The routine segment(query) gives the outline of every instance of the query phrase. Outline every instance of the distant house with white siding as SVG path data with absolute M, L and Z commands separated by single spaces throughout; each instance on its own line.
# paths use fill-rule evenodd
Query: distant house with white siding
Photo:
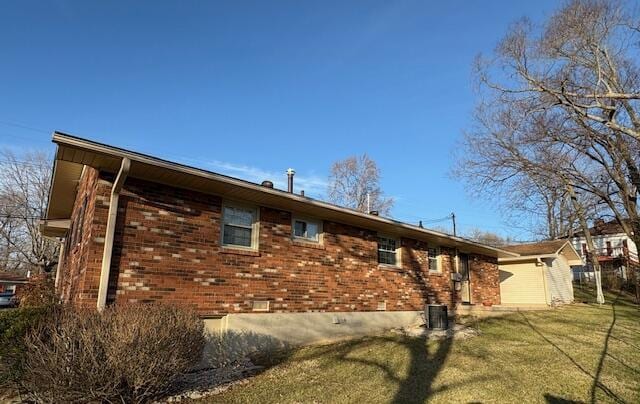
M 616 220 L 607 222 L 601 219 L 595 221 L 594 226 L 588 230 L 593 240 L 595 249 L 596 250 L 592 252 L 598 259 L 604 272 L 614 273 L 623 279 L 627 278 L 626 268 L 629 262 L 634 263 L 638 263 L 638 256 L 637 247 L 633 241 L 624 231 L 621 225 Z M 572 244 L 583 260 L 586 264 L 589 251 L 584 232 L 577 232 L 571 240 Z M 574 279 L 578 280 L 581 277 L 591 278 L 592 274 L 592 269 L 587 265 L 574 268 Z

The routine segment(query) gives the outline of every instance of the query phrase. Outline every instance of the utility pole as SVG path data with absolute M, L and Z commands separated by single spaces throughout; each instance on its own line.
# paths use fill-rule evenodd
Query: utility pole
M 453 231 L 453 235 L 456 236 L 457 236 L 456 227 L 456 216 L 454 212 L 452 212 L 451 215 Z

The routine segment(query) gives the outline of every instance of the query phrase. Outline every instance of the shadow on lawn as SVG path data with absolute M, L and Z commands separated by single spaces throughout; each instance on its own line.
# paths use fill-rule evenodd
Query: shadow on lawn
M 334 360 L 371 367 L 383 374 L 385 378 L 398 387 L 390 403 L 425 403 L 437 393 L 470 383 L 486 381 L 492 377 L 479 377 L 462 380 L 434 388 L 433 384 L 437 376 L 443 367 L 454 342 L 452 338 L 434 341 L 429 341 L 423 337 L 413 337 L 398 335 L 385 335 L 345 341 L 337 344 L 328 345 L 320 349 L 314 349 L 313 353 L 300 356 L 296 360 L 305 361 L 325 358 L 329 356 Z M 371 346 L 376 346 L 381 343 L 398 344 L 407 349 L 409 365 L 405 377 L 400 376 L 392 363 L 360 356 L 361 352 Z
M 624 401 L 602 382 L 600 380 L 605 358 L 611 356 L 608 352 L 609 342 L 612 337 L 612 333 L 616 322 L 616 305 L 619 301 L 620 295 L 618 295 L 611 304 L 612 310 L 612 320 L 607 331 L 595 373 L 594 375 L 576 361 L 572 356 L 552 341 L 531 323 L 524 312 L 519 312 L 527 325 L 546 342 L 552 346 L 568 359 L 573 365 L 586 375 L 592 379 L 590 391 L 590 403 L 597 403 L 596 394 L 597 390 L 599 389 L 616 402 L 624 403 Z M 553 396 L 546 394 L 545 398 L 548 403 L 572 403 L 572 401 Z
M 406 378 L 398 381 L 399 387 L 391 403 L 424 402 L 431 396 L 439 391 L 445 390 L 448 386 L 444 386 L 437 389 L 433 389 L 433 382 L 441 369 L 451 349 L 453 339 L 450 338 L 438 341 L 437 348 L 432 346 L 433 352 L 429 353 L 429 346 L 425 338 L 415 338 L 405 341 L 410 353 L 410 361 L 408 373 Z

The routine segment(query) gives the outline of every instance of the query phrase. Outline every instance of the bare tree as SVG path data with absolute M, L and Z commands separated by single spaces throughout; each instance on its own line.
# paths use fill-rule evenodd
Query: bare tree
M 335 162 L 332 166 L 329 181 L 328 195 L 330 202 L 343 206 L 358 210 L 363 212 L 372 211 L 377 211 L 382 215 L 389 215 L 390 211 L 395 201 L 390 197 L 385 197 L 380 185 L 380 171 L 375 161 L 369 158 L 367 154 L 359 156 L 352 156 L 340 161 Z
M 488 245 L 496 247 L 505 246 L 516 242 L 508 237 L 503 237 L 495 233 L 489 232 L 475 228 L 467 232 L 466 237 L 474 241 Z
M 640 152 L 640 75 L 639 59 L 640 17 L 625 1 L 573 0 L 567 2 L 543 24 L 537 25 L 524 18 L 513 25 L 490 59 L 478 57 L 477 68 L 483 99 L 476 114 L 478 127 L 465 142 L 469 147 L 465 152 L 476 152 L 484 157 L 479 164 L 463 169 L 468 174 L 484 172 L 485 176 L 475 179 L 477 183 L 511 184 L 517 179 L 521 183 L 542 184 L 539 190 L 550 202 L 556 189 L 565 200 L 572 188 L 576 198 L 569 197 L 570 222 L 578 222 L 575 201 L 579 200 L 579 210 L 587 221 L 590 214 L 609 214 L 616 218 L 636 244 L 640 244 L 640 218 L 637 211 L 637 201 L 640 178 L 638 159 Z M 496 157 L 509 168 L 499 167 L 493 172 L 489 167 L 493 164 L 485 158 Z M 492 140 L 490 145 L 471 146 L 471 142 L 482 142 L 483 135 Z M 514 187 L 515 195 L 523 190 Z
M 42 236 L 39 230 L 39 222 L 45 212 L 51 177 L 51 160 L 47 154 L 42 152 L 29 152 L 18 156 L 8 150 L 0 152 L 0 265 L 9 270 L 29 270 L 37 272 L 49 272 L 57 265 L 59 244 Z

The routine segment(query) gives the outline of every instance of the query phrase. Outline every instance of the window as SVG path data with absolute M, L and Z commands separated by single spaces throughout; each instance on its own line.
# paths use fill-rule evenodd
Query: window
M 430 272 L 438 272 L 440 271 L 438 259 L 439 255 L 439 252 L 437 247 L 428 247 L 427 250 L 428 267 Z
M 270 306 L 269 301 L 253 301 L 252 304 L 252 311 L 268 311 L 270 310 Z
M 393 238 L 386 237 L 380 236 L 378 239 L 378 263 L 388 265 L 398 266 L 398 248 L 399 244 L 397 240 Z
M 299 239 L 306 241 L 319 242 L 320 240 L 321 227 L 319 222 L 311 220 L 294 218 L 293 223 L 293 237 Z
M 223 245 L 251 248 L 255 248 L 256 244 L 257 224 L 257 210 L 252 208 L 230 205 L 223 206 L 223 233 L 222 238 Z

